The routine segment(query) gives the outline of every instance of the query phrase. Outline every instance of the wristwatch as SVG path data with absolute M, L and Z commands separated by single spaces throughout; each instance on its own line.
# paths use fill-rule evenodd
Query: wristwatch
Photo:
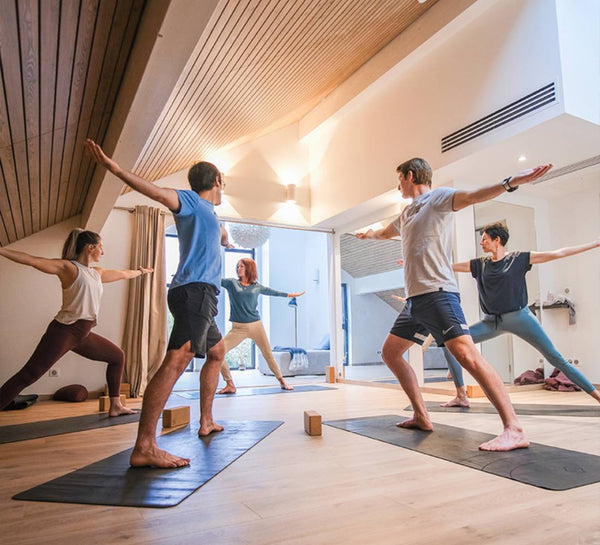
M 507 192 L 512 192 L 517 190 L 519 186 L 511 187 L 509 183 L 512 178 L 513 177 L 506 177 L 502 182 L 502 184 L 504 188 Z

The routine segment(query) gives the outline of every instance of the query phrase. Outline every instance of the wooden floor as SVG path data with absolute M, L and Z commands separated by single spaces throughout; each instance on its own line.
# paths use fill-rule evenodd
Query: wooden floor
M 176 507 L 165 509 L 148 509 L 14 501 L 12 495 L 130 447 L 136 434 L 136 423 L 0 446 L 0 542 L 13 545 L 98 544 L 214 545 L 219 544 L 344 544 L 469 545 L 474 544 L 583 545 L 600 544 L 600 483 L 562 492 L 543 490 L 325 426 L 322 437 L 308 437 L 303 430 L 303 410 L 312 409 L 321 413 L 324 420 L 382 414 L 400 414 L 408 402 L 402 390 L 336 383 L 336 391 L 313 392 L 218 399 L 214 403 L 216 420 L 282 420 L 286 423 Z M 600 418 L 522 416 L 521 421 L 532 441 L 600 455 Z M 24 411 L 0 412 L 0 425 L 86 414 L 97 410 L 96 400 L 80 404 L 41 402 Z M 493 433 L 501 430 L 496 415 L 432 413 L 433 421 Z M 510 394 L 514 403 L 594 404 L 586 394 L 528 391 Z M 174 396 L 168 405 L 191 404 L 193 414 L 197 415 L 197 402 Z M 425 399 L 442 401 L 448 398 L 428 393 Z

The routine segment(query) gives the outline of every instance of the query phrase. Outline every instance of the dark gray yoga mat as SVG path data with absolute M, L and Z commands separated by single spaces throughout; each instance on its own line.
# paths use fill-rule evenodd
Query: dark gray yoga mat
M 477 450 L 480 444 L 491 439 L 493 435 L 471 430 L 434 423 L 434 432 L 426 432 L 419 430 L 398 428 L 395 424 L 405 418 L 395 415 L 379 416 L 324 422 L 324 424 L 452 462 L 468 467 L 549 490 L 565 490 L 598 482 L 600 481 L 600 456 L 593 455 L 540 444 L 532 443 L 529 448 L 503 452 L 488 452 Z
M 137 422 L 138 422 L 141 414 L 137 412 L 134 414 L 110 418 L 107 413 L 101 413 L 43 421 L 4 426 L 0 427 L 0 444 L 27 440 L 106 427 Z
M 308 385 L 303 385 L 299 386 L 295 386 L 293 390 L 284 390 L 279 387 L 259 388 L 238 388 L 235 394 L 220 394 L 215 396 L 215 399 L 229 397 L 235 397 L 255 395 L 284 394 L 290 394 L 296 392 L 318 391 L 335 390 L 336 388 L 324 386 Z M 184 392 L 174 392 L 174 394 L 187 399 L 199 399 L 199 391 Z
M 600 417 L 600 406 L 583 406 L 561 405 L 527 404 L 513 404 L 516 414 L 521 415 L 554 416 L 593 417 Z M 427 410 L 431 412 L 453 412 L 466 413 L 489 414 L 497 414 L 496 410 L 491 404 L 475 403 L 471 403 L 471 407 L 441 407 L 439 402 L 434 402 L 426 401 Z M 403 410 L 408 411 L 413 411 L 410 405 Z
M 191 458 L 190 466 L 175 469 L 133 468 L 129 467 L 129 459 L 132 449 L 128 449 L 105 459 L 13 496 L 17 500 L 139 507 L 170 507 L 178 504 L 280 426 L 284 422 L 276 421 L 258 421 L 254 422 L 224 422 L 225 431 L 200 438 L 197 434 L 198 426 L 189 427 L 157 437 L 159 447 L 178 455 Z

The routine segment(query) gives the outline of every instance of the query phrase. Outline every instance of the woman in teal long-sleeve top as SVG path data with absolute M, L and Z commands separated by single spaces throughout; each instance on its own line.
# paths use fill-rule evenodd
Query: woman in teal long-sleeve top
M 257 268 L 254 260 L 246 258 L 238 261 L 236 270 L 238 278 L 225 278 L 221 280 L 222 287 L 226 289 L 229 295 L 230 307 L 230 320 L 232 324 L 232 328 L 224 338 L 225 354 L 247 338 L 254 341 L 283 389 L 290 390 L 294 388 L 287 384 L 272 353 L 269 342 L 258 312 L 258 295 L 265 295 L 283 297 L 298 297 L 305 292 L 289 293 L 281 292 L 262 285 L 257 280 Z M 221 367 L 222 375 L 227 385 L 216 393 L 220 394 L 236 393 L 236 388 L 231 375 L 228 364 L 224 361 Z

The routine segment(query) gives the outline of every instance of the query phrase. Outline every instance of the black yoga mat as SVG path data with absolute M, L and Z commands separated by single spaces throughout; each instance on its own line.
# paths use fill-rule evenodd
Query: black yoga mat
M 513 404 L 516 414 L 521 415 L 553 416 L 594 417 L 600 417 L 600 406 L 547 405 L 541 404 Z M 427 410 L 431 412 L 453 412 L 466 413 L 489 414 L 497 414 L 496 410 L 491 404 L 475 403 L 471 403 L 471 407 L 444 407 L 440 406 L 440 402 L 434 402 L 428 401 L 426 404 Z M 403 410 L 408 411 L 413 411 L 410 405 Z
M 293 390 L 284 390 L 279 387 L 259 388 L 238 388 L 235 394 L 223 394 L 215 395 L 215 399 L 229 397 L 235 397 L 255 395 L 284 394 L 288 394 L 298 392 L 335 390 L 335 388 L 325 386 L 307 385 L 302 385 L 300 386 L 295 386 Z M 183 391 L 181 392 L 173 392 L 178 396 L 189 399 L 199 399 L 199 391 Z
M 139 412 L 129 415 L 124 415 L 117 417 L 109 417 L 107 413 L 101 413 L 36 422 L 26 423 L 0 427 L 0 444 L 20 441 L 88 430 L 136 422 L 138 422 L 140 417 Z
M 175 469 L 133 468 L 129 466 L 129 459 L 132 449 L 128 449 L 112 456 L 36 487 L 15 495 L 13 499 L 20 500 L 139 507 L 170 507 L 178 504 L 280 426 L 284 422 L 276 421 L 258 421 L 254 422 L 224 422 L 225 431 L 201 438 L 197 436 L 198 426 L 189 427 L 157 437 L 159 447 L 175 454 L 191 458 L 190 466 Z
M 434 424 L 434 431 L 426 432 L 419 430 L 398 428 L 395 424 L 404 418 L 393 415 L 380 416 L 323 422 L 324 424 L 465 466 L 541 488 L 552 490 L 565 490 L 598 482 L 600 481 L 600 456 L 534 443 L 529 448 L 503 452 L 488 452 L 477 450 L 480 444 L 493 438 L 493 435 L 471 430 L 438 424 Z

